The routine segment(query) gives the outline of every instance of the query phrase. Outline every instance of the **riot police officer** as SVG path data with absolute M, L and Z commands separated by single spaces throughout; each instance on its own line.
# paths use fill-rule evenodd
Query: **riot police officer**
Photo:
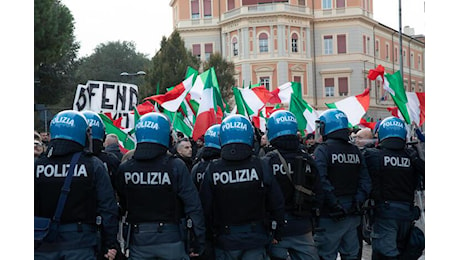
M 205 171 L 208 165 L 212 160 L 220 158 L 221 147 L 220 144 L 220 124 L 216 124 L 208 128 L 204 136 L 204 144 L 200 151 L 200 159 L 193 167 L 191 173 L 193 182 L 199 191 L 202 181 L 204 177 Z M 214 260 L 214 252 L 212 244 L 212 234 L 209 232 L 207 232 L 206 243 L 206 249 L 203 255 L 196 259 L 205 259 Z
M 319 129 L 317 129 L 323 138 L 323 142 L 318 145 L 314 152 L 315 158 L 319 172 L 324 193 L 324 203 L 320 210 L 319 231 L 315 235 L 318 251 L 320 258 L 327 260 L 335 260 L 340 248 L 341 259 L 357 259 L 359 248 L 359 243 L 357 229 L 360 223 L 360 207 L 367 198 L 371 188 L 371 181 L 365 163 L 359 148 L 349 142 L 348 119 L 344 112 L 337 109 L 329 109 L 322 113 L 319 118 Z
M 92 111 L 86 110 L 82 112 L 85 117 L 88 123 L 91 128 L 91 134 L 92 138 L 90 148 L 91 146 L 91 152 L 103 162 L 107 169 L 113 186 L 115 182 L 115 175 L 117 171 L 120 164 L 120 161 L 116 155 L 112 153 L 108 153 L 103 151 L 104 147 L 103 145 L 105 138 L 105 127 L 102 120 L 98 114 Z
M 278 225 L 282 224 L 284 212 L 284 198 L 269 166 L 258 157 L 253 154 L 252 144 L 253 146 L 254 131 L 250 121 L 241 115 L 232 115 L 222 121 L 220 129 L 221 151 L 221 158 L 213 161 L 208 165 L 200 191 L 201 198 L 208 228 L 213 231 L 216 259 L 263 259 L 266 255 L 265 247 L 269 241 L 269 236 L 266 218 L 273 219 Z
M 198 190 L 200 189 L 201 185 L 204 175 L 206 169 L 210 161 L 220 158 L 221 149 L 220 140 L 220 124 L 216 124 L 208 128 L 204 136 L 204 145 L 202 149 L 200 155 L 201 153 L 200 159 L 193 167 L 191 172 L 193 181 Z
M 198 193 L 192 182 L 190 174 L 183 161 L 168 154 L 167 153 L 170 137 L 171 126 L 167 117 L 157 112 L 152 112 L 143 115 L 136 124 L 135 129 L 137 144 L 132 158 L 122 163 L 116 175 L 117 180 L 116 185 L 122 209 L 127 215 L 127 220 L 131 228 L 126 241 L 131 241 L 128 245 L 129 259 L 189 259 L 189 254 L 184 235 L 185 225 L 181 225 L 187 217 L 192 221 L 193 225 L 192 229 L 198 242 L 190 255 L 196 255 L 202 253 L 204 246 L 204 237 L 205 233 L 203 213 Z
M 322 193 L 319 176 L 315 161 L 306 151 L 301 149 L 297 135 L 297 121 L 295 117 L 290 111 L 280 110 L 273 113 L 269 118 L 267 124 L 267 137 L 274 150 L 268 153 L 263 159 L 268 161 L 273 170 L 273 174 L 280 185 L 285 201 L 285 224 L 281 237 L 281 241 L 271 246 L 269 254 L 272 260 L 281 259 L 287 259 L 288 254 L 292 260 L 302 259 L 310 259 L 319 260 L 318 253 L 314 242 L 312 233 L 314 226 L 312 213 L 317 214 L 313 209 L 318 209 L 319 204 L 317 199 L 321 200 Z
M 425 168 L 424 163 L 413 148 L 406 148 L 406 138 L 407 132 L 405 124 L 401 119 L 394 117 L 388 117 L 381 121 L 380 125 L 377 132 L 378 136 L 378 146 L 375 148 L 365 149 L 364 154 L 372 181 L 372 187 L 371 198 L 375 200 L 375 211 L 374 222 L 371 235 L 372 239 L 372 260 L 389 259 L 418 259 L 418 257 L 414 258 L 409 258 L 404 255 L 406 250 L 405 245 L 411 229 L 415 220 L 419 218 L 419 209 L 414 206 L 414 194 L 420 177 L 425 175 Z
M 98 213 L 102 218 L 102 247 L 106 258 L 111 259 L 115 257 L 117 245 L 116 240 L 118 211 L 114 194 L 107 171 L 102 162 L 97 158 L 88 153 L 83 152 L 85 145 L 88 141 L 88 124 L 85 118 L 80 112 L 65 110 L 57 114 L 52 120 L 50 124 L 51 139 L 45 156 L 39 158 L 35 163 L 35 184 L 34 188 L 35 196 L 35 216 L 53 218 L 67 173 L 72 158 L 79 158 L 75 164 L 74 172 L 71 181 L 70 191 L 67 196 L 60 221 L 57 238 L 50 242 L 45 242 L 35 249 L 35 259 L 97 259 L 95 250 L 97 242 L 96 227 L 96 217 Z

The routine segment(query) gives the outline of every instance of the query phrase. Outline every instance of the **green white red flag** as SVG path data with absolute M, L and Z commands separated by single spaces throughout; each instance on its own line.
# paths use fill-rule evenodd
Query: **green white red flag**
M 194 75 L 191 75 L 179 84 L 175 86 L 175 87 L 164 94 L 151 96 L 144 99 L 145 100 L 151 100 L 155 101 L 159 104 L 165 109 L 173 112 L 177 111 L 185 97 L 192 87 L 193 83 Z
M 411 122 L 415 123 L 418 127 L 424 124 L 425 120 L 425 93 L 423 92 L 406 92 L 407 99 L 408 101 L 407 106 L 409 115 Z M 386 110 L 390 111 L 392 115 L 399 118 L 403 118 L 403 116 L 401 112 L 398 108 L 399 107 L 390 107 Z
M 304 100 L 296 95 L 292 94 L 290 100 L 289 111 L 293 113 L 296 117 L 298 125 L 298 129 L 304 136 L 305 132 L 310 133 L 315 132 L 315 122 L 319 117 L 319 113 Z
M 217 104 L 215 88 L 213 86 L 212 79 L 212 75 L 209 73 L 204 85 L 200 103 L 198 110 L 192 135 L 192 137 L 195 141 L 205 134 L 206 130 L 211 126 L 215 124 L 219 123 L 217 113 L 219 109 Z M 222 113 L 222 110 L 219 111 Z
M 288 82 L 280 86 L 271 92 L 272 93 L 272 97 L 269 101 L 269 103 L 274 104 L 279 103 L 290 104 L 291 96 L 291 94 L 295 95 L 296 97 L 301 98 L 301 84 L 298 82 Z
M 370 99 L 370 89 L 366 88 L 363 93 L 355 96 L 348 97 L 337 102 L 331 103 L 326 103 L 327 108 L 335 108 L 340 110 L 344 112 L 347 116 L 350 126 L 358 125 L 361 121 L 361 119 L 367 111 L 369 107 Z

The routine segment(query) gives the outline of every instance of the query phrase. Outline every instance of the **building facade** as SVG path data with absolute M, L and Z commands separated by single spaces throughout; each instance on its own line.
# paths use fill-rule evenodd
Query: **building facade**
M 212 52 L 220 52 L 225 59 L 234 63 L 236 71 L 235 80 L 240 87 L 260 82 L 264 84 L 270 91 L 287 82 L 294 81 L 301 82 L 303 98 L 310 104 L 320 110 L 326 109 L 325 103 L 335 102 L 344 98 L 362 93 L 366 87 L 371 87 L 371 102 L 367 117 L 373 121 L 388 116 L 386 107 L 395 105 L 380 84 L 367 79 L 368 71 L 380 64 L 385 67 L 385 72 L 392 73 L 400 69 L 399 32 L 373 20 L 373 0 L 171 0 L 174 28 L 179 31 L 187 47 L 202 60 L 206 60 Z M 406 28 L 403 37 L 404 83 L 407 91 L 424 92 L 425 87 L 424 68 L 424 36 L 413 36 L 410 28 Z

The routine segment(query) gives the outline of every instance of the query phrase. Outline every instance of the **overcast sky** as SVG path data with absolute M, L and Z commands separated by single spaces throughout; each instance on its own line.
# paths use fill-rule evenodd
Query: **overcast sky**
M 152 57 L 159 48 L 162 36 L 168 37 L 172 31 L 172 9 L 169 5 L 170 0 L 94 0 L 61 0 L 69 8 L 73 15 L 75 20 L 75 33 L 77 40 L 81 45 L 79 53 L 79 57 L 92 54 L 94 49 L 98 44 L 110 41 L 133 41 L 136 45 L 136 50 L 149 56 Z M 425 25 L 424 0 L 402 0 L 403 22 L 403 26 L 408 25 L 415 29 L 415 34 L 425 34 Z M 374 19 L 396 30 L 399 30 L 398 9 L 398 1 L 394 0 L 374 0 Z

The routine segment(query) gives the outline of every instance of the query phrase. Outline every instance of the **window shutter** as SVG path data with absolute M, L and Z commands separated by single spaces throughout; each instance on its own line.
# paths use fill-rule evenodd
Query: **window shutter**
M 348 78 L 346 77 L 340 77 L 338 78 L 339 88 L 339 94 L 342 93 L 343 93 L 347 94 L 348 92 Z
M 345 6 L 345 0 L 337 0 L 336 3 L 336 8 L 344 8 Z
M 199 14 L 199 1 L 197 0 L 192 0 L 191 4 L 192 14 Z
M 337 41 L 338 49 L 338 53 L 346 53 L 346 35 L 337 35 Z
M 212 43 L 207 43 L 209 44 L 205 44 L 205 53 L 211 53 L 213 52 L 213 48 Z
M 196 56 L 201 54 L 200 44 L 193 44 L 192 47 L 192 53 L 195 57 Z
M 334 78 L 326 78 L 325 81 L 325 87 L 329 87 L 334 86 Z
M 204 16 L 211 16 L 211 0 L 204 0 Z

